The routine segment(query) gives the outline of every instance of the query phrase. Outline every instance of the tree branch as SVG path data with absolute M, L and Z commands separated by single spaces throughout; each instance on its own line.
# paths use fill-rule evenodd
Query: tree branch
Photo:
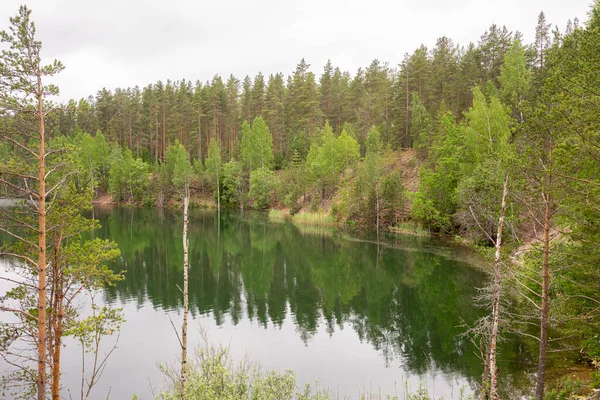
M 23 310 L 16 309 L 4 306 L 0 306 L 0 311 L 8 312 L 19 313 L 23 315 L 36 321 L 38 321 L 38 318 L 27 312 Z

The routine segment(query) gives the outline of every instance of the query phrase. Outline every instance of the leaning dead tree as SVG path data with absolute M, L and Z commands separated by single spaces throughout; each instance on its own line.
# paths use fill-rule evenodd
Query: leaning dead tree
M 502 236 L 506 207 L 506 201 L 508 190 L 509 171 L 507 170 L 504 182 L 500 213 L 495 244 L 494 273 L 494 278 L 492 288 L 492 321 L 491 332 L 489 340 L 489 367 L 490 375 L 489 398 L 494 400 L 499 398 L 498 385 L 497 354 L 497 342 L 499 330 L 500 305 L 501 287 L 502 279 L 501 274 L 502 260 L 501 262 Z
M 497 227 L 496 238 L 491 237 L 481 225 L 472 209 L 471 213 L 475 221 L 481 230 L 494 245 L 495 249 L 493 268 L 493 275 L 490 287 L 486 288 L 490 296 L 484 294 L 482 297 L 491 304 L 491 312 L 489 316 L 480 320 L 474 328 L 470 328 L 468 333 L 480 337 L 482 340 L 480 347 L 484 364 L 480 397 L 483 400 L 496 400 L 500 398 L 499 392 L 497 358 L 497 345 L 499 334 L 501 307 L 502 279 L 502 247 L 503 233 L 507 203 L 509 176 L 509 170 L 507 169 L 505 175 L 503 186 L 500 211 Z

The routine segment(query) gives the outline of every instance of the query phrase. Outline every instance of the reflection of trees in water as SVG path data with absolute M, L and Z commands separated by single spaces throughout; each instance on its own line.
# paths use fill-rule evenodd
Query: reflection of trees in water
M 308 343 L 322 322 L 330 334 L 343 327 L 351 326 L 362 341 L 367 341 L 384 356 L 386 365 L 393 366 L 398 362 L 411 373 L 422 374 L 432 369 L 443 372 L 457 372 L 478 382 L 481 367 L 472 345 L 462 335 L 461 318 L 472 322 L 482 313 L 472 305 L 475 288 L 483 283 L 483 274 L 430 252 L 406 251 L 364 242 L 344 240 L 334 233 L 306 233 L 291 224 L 270 224 L 261 216 L 222 213 L 218 235 L 215 213 L 198 211 L 191 216 L 188 235 L 190 240 L 190 311 L 194 314 L 212 314 L 218 324 L 224 323 L 227 314 L 235 325 L 245 316 L 265 327 L 270 321 L 276 326 L 281 326 L 289 311 L 301 339 Z M 160 219 L 155 210 L 124 208 L 97 211 L 103 227 L 98 234 L 116 240 L 122 252 L 121 265 L 114 267 L 127 269 L 127 279 L 106 290 L 107 301 L 134 299 L 141 305 L 149 301 L 155 308 L 172 309 L 181 307 L 182 257 L 180 220 L 176 213 L 166 210 Z M 524 346 L 518 347 L 512 342 L 505 347 L 510 357 L 523 357 Z M 502 367 L 507 372 L 518 369 L 506 362 Z M 518 374 L 506 373 L 507 379 L 520 379 Z

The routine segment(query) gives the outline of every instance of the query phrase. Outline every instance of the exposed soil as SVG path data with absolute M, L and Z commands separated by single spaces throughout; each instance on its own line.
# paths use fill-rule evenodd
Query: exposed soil
M 101 205 L 114 204 L 113 200 L 111 195 L 107 193 L 101 193 L 91 202 L 94 204 Z

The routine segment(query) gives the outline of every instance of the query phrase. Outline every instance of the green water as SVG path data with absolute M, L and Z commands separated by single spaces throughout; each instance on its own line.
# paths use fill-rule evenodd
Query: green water
M 465 323 L 470 325 L 485 312 L 474 305 L 475 288 L 484 285 L 485 275 L 466 260 L 466 255 L 439 242 L 423 238 L 396 236 L 375 240 L 324 229 L 269 222 L 266 215 L 257 213 L 223 213 L 219 221 L 214 211 L 192 211 L 189 224 L 190 268 L 191 347 L 200 342 L 200 330 L 206 331 L 210 342 L 229 344 L 234 357 L 241 359 L 247 355 L 267 368 L 294 369 L 300 383 L 319 381 L 319 385 L 353 396 L 362 390 L 381 390 L 386 393 L 403 395 L 405 384 L 413 391 L 423 384 L 437 397 L 456 398 L 461 388 L 472 390 L 480 380 L 481 366 L 476 347 L 463 335 Z M 181 211 L 104 207 L 93 210 L 103 227 L 94 235 L 118 242 L 123 257 L 111 267 L 126 270 L 126 279 L 103 292 L 103 301 L 123 308 L 126 320 L 117 351 L 113 354 L 96 393 L 101 398 L 110 389 L 112 398 L 151 398 L 151 387 L 160 388 L 163 379 L 156 366 L 156 362 L 176 362 L 178 343 L 170 321 L 179 328 L 181 323 L 183 258 Z M 500 368 L 503 386 L 512 388 L 525 387 L 533 360 L 527 345 L 514 338 L 502 344 Z M 78 350 L 66 347 L 64 384 L 78 385 Z M 518 390 L 508 397 L 516 398 Z

